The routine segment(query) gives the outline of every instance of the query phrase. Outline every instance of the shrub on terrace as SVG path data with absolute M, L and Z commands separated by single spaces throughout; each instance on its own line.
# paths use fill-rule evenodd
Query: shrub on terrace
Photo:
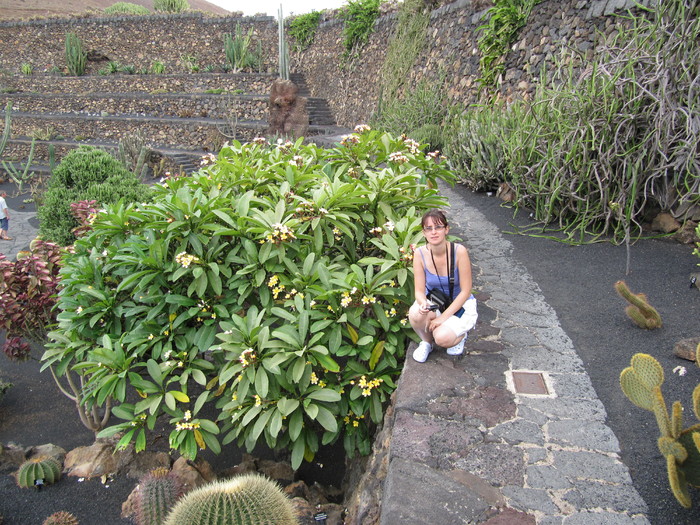
M 186 0 L 154 0 L 154 9 L 156 12 L 173 13 L 180 13 L 186 11 L 190 8 L 189 2 Z
M 144 6 L 127 2 L 117 2 L 104 9 L 104 14 L 118 14 L 141 15 L 147 15 L 152 14 L 150 10 Z
M 344 56 L 348 57 L 355 52 L 368 41 L 369 37 L 373 30 L 375 22 L 379 16 L 379 7 L 382 0 L 349 0 L 347 5 L 341 9 L 340 16 L 344 24 L 343 34 L 344 34 L 343 46 L 345 47 Z
M 299 141 L 267 146 L 262 138 L 244 146 L 236 142 L 223 148 L 215 162 L 192 176 L 165 180 L 149 205 L 112 205 L 93 222 L 93 232 L 75 242 L 75 253 L 66 256 L 58 302 L 58 327 L 51 334 L 43 360 L 58 371 L 74 368 L 82 374 L 89 403 L 99 405 L 113 397 L 119 405 L 112 412 L 125 422 L 103 430 L 102 436 L 123 432 L 119 448 L 135 440 L 137 451 L 146 448 L 146 429 L 152 429 L 159 415 L 168 414 L 171 423 L 170 446 L 192 459 L 205 447 L 219 453 L 222 445 L 235 441 L 251 450 L 261 438 L 271 447 L 289 449 L 293 466 L 312 459 L 319 446 L 342 438 L 347 453 L 369 453 L 371 434 L 393 389 L 410 332 L 404 317 L 412 297 L 411 246 L 421 238 L 420 218 L 424 210 L 445 204 L 434 188 L 438 178 L 452 181 L 451 173 L 413 142 L 361 128 L 336 148 L 325 150 Z M 218 416 L 212 420 L 202 416 L 203 407 L 215 405 Z
M 320 23 L 321 16 L 321 12 L 314 11 L 294 17 L 289 24 L 288 33 L 293 38 L 295 43 L 294 47 L 295 51 L 300 52 L 305 50 L 313 43 L 317 29 Z
M 123 198 L 126 203 L 139 202 L 150 199 L 151 189 L 140 181 L 135 175 L 124 168 L 122 164 L 107 152 L 90 146 L 83 145 L 68 153 L 54 171 L 48 182 L 46 191 L 42 196 L 37 211 L 40 221 L 39 233 L 42 238 L 55 242 L 62 246 L 68 246 L 76 240 L 72 230 L 80 225 L 77 220 L 70 211 L 71 203 L 81 201 L 96 200 L 99 206 L 114 203 Z

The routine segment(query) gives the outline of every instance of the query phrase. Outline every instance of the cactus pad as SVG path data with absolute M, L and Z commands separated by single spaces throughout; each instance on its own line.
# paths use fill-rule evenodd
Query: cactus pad
M 681 463 L 687 459 L 688 453 L 684 447 L 677 441 L 672 438 L 663 436 L 658 439 L 658 446 L 661 453 L 667 457 L 670 455 L 674 457 L 677 462 Z
M 680 504 L 685 508 L 691 508 L 692 504 L 687 484 L 684 473 L 679 469 L 673 456 L 666 456 L 669 482 L 671 488 L 674 495 Z
M 650 355 L 642 353 L 636 353 L 631 360 L 631 365 L 634 369 L 636 374 L 643 383 L 646 386 L 651 389 L 656 386 L 661 386 L 664 381 L 664 372 L 662 367 L 656 359 Z
M 27 488 L 35 486 L 37 480 L 42 480 L 43 484 L 51 484 L 59 480 L 61 474 L 62 466 L 58 460 L 53 457 L 41 455 L 29 459 L 20 466 L 17 475 L 17 482 L 20 487 Z
M 180 499 L 166 520 L 166 525 L 291 525 L 298 524 L 291 502 L 276 483 L 259 474 L 248 474 L 235 477 L 228 480 L 214 482 L 200 487 L 190 492 Z
M 647 354 L 638 353 L 633 356 L 631 360 L 631 366 L 623 370 L 620 377 L 620 381 L 622 389 L 625 394 L 633 403 L 641 408 L 654 412 L 654 387 L 661 387 L 664 380 L 664 374 L 663 369 L 656 359 Z

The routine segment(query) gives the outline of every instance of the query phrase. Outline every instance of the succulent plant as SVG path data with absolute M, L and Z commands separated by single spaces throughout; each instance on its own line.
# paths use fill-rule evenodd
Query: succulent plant
M 140 480 L 136 503 L 136 521 L 138 525 L 162 525 L 170 511 L 182 493 L 182 486 L 178 479 L 169 468 L 160 467 L 152 470 Z
M 692 506 L 688 485 L 700 487 L 700 424 L 695 424 L 683 430 L 682 413 L 683 409 L 679 400 L 673 403 L 671 417 L 669 413 L 661 389 L 664 379 L 663 369 L 656 359 L 648 354 L 638 353 L 632 357 L 630 366 L 623 370 L 620 377 L 620 382 L 623 392 L 635 405 L 654 413 L 661 434 L 657 442 L 660 451 L 666 459 L 669 482 L 674 495 L 681 505 L 688 508 Z M 700 420 L 700 383 L 694 390 L 692 396 L 694 414 Z M 700 359 L 700 344 L 695 354 Z
M 42 484 L 51 484 L 59 480 L 61 475 L 62 465 L 56 458 L 45 455 L 39 455 L 31 458 L 24 462 L 19 468 L 17 475 L 17 482 L 20 487 L 25 488 L 33 487 Z
M 190 492 L 179 501 L 167 518 L 166 525 L 291 525 L 298 524 L 291 502 L 276 483 L 259 474 L 246 474 L 222 481 L 217 481 L 200 487 Z
M 78 525 L 79 523 L 78 519 L 70 513 L 65 511 L 59 511 L 46 518 L 42 525 Z
M 662 321 L 659 314 L 648 302 L 647 298 L 644 293 L 636 294 L 631 292 L 624 281 L 617 281 L 614 286 L 619 295 L 628 301 L 630 304 L 625 311 L 632 321 L 642 328 L 649 329 L 654 329 L 662 326 Z

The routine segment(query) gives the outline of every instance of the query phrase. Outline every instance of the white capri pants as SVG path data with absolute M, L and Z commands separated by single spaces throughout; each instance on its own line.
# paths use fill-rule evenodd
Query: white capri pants
M 461 317 L 454 315 L 441 324 L 454 332 L 457 337 L 464 335 L 475 326 L 478 317 L 477 308 L 477 303 L 476 299 L 473 295 L 463 304 L 464 311 Z

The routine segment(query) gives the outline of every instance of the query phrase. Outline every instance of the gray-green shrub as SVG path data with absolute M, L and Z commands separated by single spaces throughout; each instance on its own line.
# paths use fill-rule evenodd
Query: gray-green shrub
M 83 200 L 96 200 L 100 206 L 114 203 L 122 199 L 127 203 L 147 201 L 150 197 L 151 190 L 109 153 L 91 146 L 83 145 L 68 153 L 54 171 L 41 198 L 41 204 L 37 209 L 40 225 L 39 234 L 43 239 L 52 241 L 62 246 L 71 245 L 75 239 L 72 230 L 79 225 L 71 213 L 69 204 Z
M 372 127 L 384 130 L 395 135 L 404 134 L 422 143 L 429 143 L 431 148 L 441 149 L 444 143 L 444 139 L 436 126 L 442 126 L 448 114 L 448 109 L 443 88 L 444 83 L 440 80 L 434 81 L 424 79 L 401 97 L 394 98 L 385 103 L 381 102 L 377 111 L 370 120 Z

